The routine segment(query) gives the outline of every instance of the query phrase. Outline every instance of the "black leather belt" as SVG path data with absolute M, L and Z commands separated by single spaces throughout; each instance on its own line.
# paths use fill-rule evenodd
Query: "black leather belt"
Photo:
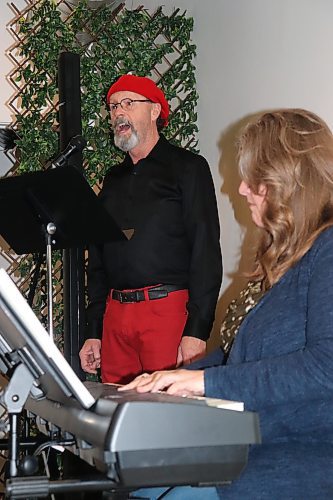
M 142 301 L 146 301 L 144 290 L 134 290 L 126 291 L 112 290 L 112 299 L 116 300 L 122 303 L 133 303 Z M 149 300 L 155 300 L 167 297 L 170 292 L 186 289 L 186 287 L 182 285 L 160 285 L 148 289 L 148 294 Z

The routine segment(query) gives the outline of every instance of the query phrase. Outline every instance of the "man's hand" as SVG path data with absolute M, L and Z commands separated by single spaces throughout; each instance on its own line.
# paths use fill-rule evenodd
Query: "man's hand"
M 82 368 L 85 372 L 93 374 L 97 374 L 97 369 L 100 368 L 101 352 L 101 340 L 97 339 L 89 339 L 85 341 L 85 342 L 79 353 Z
M 119 388 L 118 391 L 135 390 L 140 393 L 152 392 L 156 392 L 164 390 L 170 395 L 187 396 L 204 396 L 204 370 L 192 370 L 178 369 L 180 370 L 160 371 L 149 374 L 145 373 L 137 377 L 130 383 Z
M 200 339 L 193 337 L 187 336 L 183 336 L 178 349 L 177 366 L 179 366 L 182 364 L 186 365 L 199 358 L 203 357 L 206 353 L 206 342 Z

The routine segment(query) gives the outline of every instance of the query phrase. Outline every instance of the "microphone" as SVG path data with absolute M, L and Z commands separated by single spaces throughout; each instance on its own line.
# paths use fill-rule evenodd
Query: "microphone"
M 0 123 L 0 149 L 6 152 L 9 150 L 14 149 L 16 145 L 16 140 L 20 138 L 19 137 L 15 131 L 9 126 L 7 126 L 7 124 Z
M 51 168 L 56 168 L 64 165 L 67 161 L 69 157 L 73 154 L 77 152 L 81 152 L 87 144 L 85 139 L 81 135 L 77 135 L 72 137 L 69 142 L 66 148 L 53 160 L 52 159 Z

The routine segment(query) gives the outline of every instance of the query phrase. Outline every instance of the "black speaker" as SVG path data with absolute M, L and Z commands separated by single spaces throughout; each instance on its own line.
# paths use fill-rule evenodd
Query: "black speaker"
M 84 338 L 85 290 L 85 261 L 83 248 L 71 248 L 63 251 L 63 286 L 64 308 L 64 355 L 76 374 L 83 380 L 84 375 L 81 369 L 78 354 Z M 82 135 L 81 107 L 80 64 L 80 55 L 69 52 L 62 52 L 59 57 L 58 66 L 59 110 L 59 134 L 60 142 L 59 147 L 60 151 L 64 150 L 73 136 Z M 78 151 L 69 157 L 68 164 L 73 166 L 83 171 L 83 163 L 82 152 Z M 75 197 L 75 191 L 72 196 Z

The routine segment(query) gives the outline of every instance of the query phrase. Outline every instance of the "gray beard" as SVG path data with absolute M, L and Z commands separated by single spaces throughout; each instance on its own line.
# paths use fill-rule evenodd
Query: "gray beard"
M 127 137 L 118 136 L 116 133 L 114 136 L 114 142 L 116 146 L 120 149 L 125 152 L 131 151 L 132 149 L 138 145 L 139 141 L 138 135 L 136 131 L 132 129 L 132 133 L 131 133 L 130 137 L 126 138 Z

